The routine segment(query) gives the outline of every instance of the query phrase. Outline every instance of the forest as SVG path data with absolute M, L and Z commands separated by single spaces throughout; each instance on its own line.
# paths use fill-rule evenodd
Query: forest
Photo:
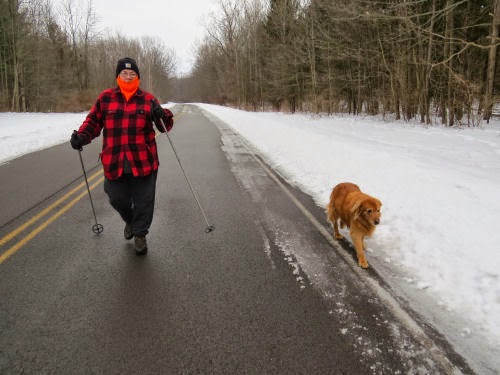
M 163 101 L 215 103 L 250 110 L 269 110 L 293 112 L 370 114 L 419 121 L 423 124 L 441 123 L 447 126 L 476 126 L 483 120 L 489 121 L 498 100 L 500 80 L 497 66 L 500 16 L 500 0 L 219 0 L 220 11 L 209 20 L 204 39 L 196 45 L 195 62 L 190 73 L 183 76 L 176 75 L 175 52 L 163 44 L 158 36 L 133 39 L 118 35 L 101 35 L 96 26 L 96 17 L 91 0 L 87 0 L 85 7 L 76 7 L 74 0 L 65 0 L 63 7 L 56 12 L 47 0 L 0 0 L 0 88 L 1 94 L 0 111 L 68 111 L 88 109 L 99 91 L 113 84 L 116 59 L 126 55 L 136 57 L 141 67 L 141 86 L 153 92 Z
M 175 53 L 163 44 L 160 38 L 148 36 L 138 39 L 128 38 L 119 34 L 111 35 L 98 29 L 98 18 L 92 0 L 77 1 L 73 0 L 63 0 L 57 7 L 50 0 L 0 0 L 0 88 L 1 96 L 0 111 L 31 112 L 59 112 L 89 110 L 101 90 L 115 85 L 115 70 L 118 59 L 129 55 L 138 61 L 141 72 L 141 87 L 154 93 L 160 99 L 167 100 L 170 94 L 171 80 L 175 67 Z

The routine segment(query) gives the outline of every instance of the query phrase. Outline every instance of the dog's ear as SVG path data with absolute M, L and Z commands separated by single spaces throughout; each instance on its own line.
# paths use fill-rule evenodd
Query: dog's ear
M 350 212 L 353 217 L 356 218 L 361 213 L 362 205 L 363 201 L 361 200 L 357 200 L 352 207 Z

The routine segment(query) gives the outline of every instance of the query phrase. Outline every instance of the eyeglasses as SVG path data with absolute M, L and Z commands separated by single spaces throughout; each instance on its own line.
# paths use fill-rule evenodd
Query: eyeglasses
M 135 71 L 129 70 L 122 70 L 119 75 L 124 78 L 128 77 L 133 78 L 137 77 L 137 75 Z

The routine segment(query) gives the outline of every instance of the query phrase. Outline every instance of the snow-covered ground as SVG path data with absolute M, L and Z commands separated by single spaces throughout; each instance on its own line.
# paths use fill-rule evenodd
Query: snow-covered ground
M 222 120 L 247 139 L 280 174 L 314 198 L 318 205 L 324 206 L 334 185 L 343 181 L 355 182 L 366 192 L 382 200 L 382 220 L 373 237 L 367 241 L 369 263 L 383 275 L 387 275 L 389 283 L 410 300 L 416 309 L 444 331 L 448 338 L 479 359 L 476 368 L 500 374 L 500 232 L 496 220 L 500 219 L 500 122 L 494 121 L 489 125 L 483 124 L 478 128 L 445 128 L 366 117 L 246 112 L 213 105 L 197 104 L 201 109 Z M 85 114 L 0 113 L 0 163 L 30 152 L 68 141 L 71 133 L 83 121 Z

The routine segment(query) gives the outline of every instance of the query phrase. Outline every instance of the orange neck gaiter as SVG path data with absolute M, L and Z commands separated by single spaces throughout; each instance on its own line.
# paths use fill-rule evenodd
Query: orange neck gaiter
M 129 100 L 135 93 L 138 90 L 140 82 L 139 78 L 135 78 L 133 81 L 127 82 L 123 80 L 118 76 L 116 79 L 118 85 L 122 93 L 125 97 L 126 101 L 130 101 Z

